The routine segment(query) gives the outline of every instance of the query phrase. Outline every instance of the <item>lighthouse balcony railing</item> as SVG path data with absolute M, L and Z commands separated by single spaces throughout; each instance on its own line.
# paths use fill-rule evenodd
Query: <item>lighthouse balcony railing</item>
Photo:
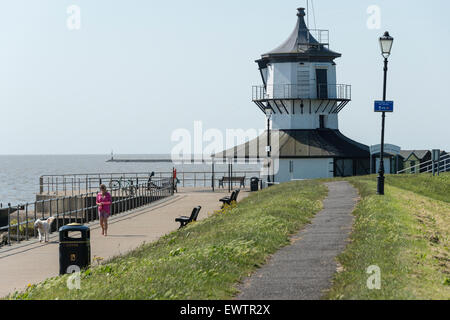
M 252 100 L 255 101 L 278 100 L 287 99 L 306 99 L 314 100 L 312 99 L 327 100 L 351 100 L 351 85 L 341 84 L 321 84 L 313 86 L 311 85 L 287 84 L 281 84 L 279 85 L 253 86 L 252 91 Z
M 305 33 L 307 37 L 306 42 L 297 44 L 301 47 L 306 46 L 309 47 L 304 49 L 313 49 L 315 48 L 318 49 L 322 46 L 329 48 L 329 30 L 317 29 L 302 29 L 298 31 L 301 33 Z M 312 37 L 313 39 L 310 38 Z

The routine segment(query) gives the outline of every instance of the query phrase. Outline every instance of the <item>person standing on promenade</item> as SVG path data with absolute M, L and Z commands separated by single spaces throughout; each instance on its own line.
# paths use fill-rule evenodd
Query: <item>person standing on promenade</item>
M 107 190 L 106 186 L 103 183 L 100 187 L 100 191 L 97 196 L 96 201 L 96 203 L 98 207 L 98 212 L 101 228 L 102 226 L 102 235 L 107 236 L 108 221 L 109 215 L 110 217 L 112 200 L 110 193 Z

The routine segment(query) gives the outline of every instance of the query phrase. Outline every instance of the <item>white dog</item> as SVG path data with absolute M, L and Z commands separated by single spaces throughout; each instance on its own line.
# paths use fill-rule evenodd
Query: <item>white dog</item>
M 49 241 L 49 235 L 51 224 L 54 222 L 55 218 L 56 217 L 51 217 L 46 220 L 43 220 L 39 219 L 35 221 L 34 227 L 38 230 L 39 234 L 39 241 L 42 242 L 42 236 L 44 236 L 44 241 L 47 242 Z

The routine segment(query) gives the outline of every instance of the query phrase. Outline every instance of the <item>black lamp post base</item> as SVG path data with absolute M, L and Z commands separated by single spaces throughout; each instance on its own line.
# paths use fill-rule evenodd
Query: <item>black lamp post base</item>
M 383 176 L 378 176 L 377 179 L 377 194 L 380 195 L 384 195 L 384 187 L 385 177 Z

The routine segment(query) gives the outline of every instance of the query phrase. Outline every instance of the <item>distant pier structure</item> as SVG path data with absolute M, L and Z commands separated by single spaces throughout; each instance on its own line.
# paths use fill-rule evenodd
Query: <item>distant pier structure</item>
M 137 158 L 121 158 L 123 159 L 118 158 L 114 158 L 114 154 L 112 150 L 111 152 L 111 157 L 105 162 L 116 163 L 166 163 L 171 163 L 172 161 L 169 156 L 160 156 L 153 158 L 149 159 L 141 158 L 143 159 Z
M 105 162 L 120 163 L 164 163 L 164 162 L 168 163 L 172 163 L 172 160 L 168 159 L 110 159 Z
M 299 8 L 297 14 L 297 23 L 292 33 L 286 41 L 275 49 L 262 55 L 257 61 L 263 85 L 253 86 L 252 99 L 260 111 L 264 112 L 269 118 L 269 130 L 258 138 L 215 155 L 215 159 L 267 159 L 267 149 L 271 151 L 270 160 L 277 160 L 278 166 L 272 166 L 272 172 L 267 176 L 272 176 L 274 182 L 282 182 L 299 179 L 329 178 L 334 177 L 370 174 L 370 154 L 369 147 L 346 137 L 339 131 L 338 114 L 351 102 L 351 85 L 337 83 L 335 60 L 342 55 L 329 49 L 329 30 L 311 30 L 305 23 L 305 8 Z M 270 140 L 270 148 L 266 148 Z
M 172 159 L 170 155 L 160 155 L 150 158 L 120 158 L 114 157 L 113 153 L 111 153 L 111 158 L 107 160 L 106 161 L 106 162 L 111 163 L 174 163 L 178 162 Z M 182 162 L 184 164 L 198 164 L 211 163 L 211 159 L 207 159 L 193 157 L 189 159 L 183 159 Z

